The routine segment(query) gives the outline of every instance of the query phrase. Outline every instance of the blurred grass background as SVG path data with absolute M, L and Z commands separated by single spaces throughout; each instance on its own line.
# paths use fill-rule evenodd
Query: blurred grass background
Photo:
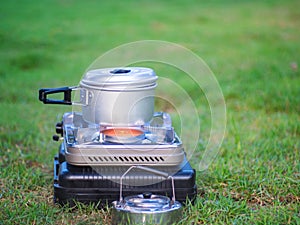
M 208 2 L 202 2 L 191 0 L 159 1 L 133 0 L 121 2 L 103 1 L 76 1 L 68 0 L 18 1 L 13 0 L 0 2 L 0 138 L 1 168 L 0 179 L 0 224 L 107 224 L 110 219 L 109 211 L 96 210 L 91 207 L 80 206 L 75 212 L 52 204 L 52 158 L 59 146 L 51 141 L 55 123 L 60 120 L 61 114 L 72 109 L 66 106 L 46 106 L 37 101 L 37 89 L 44 87 L 55 87 L 78 84 L 83 72 L 92 61 L 105 52 L 121 44 L 141 40 L 162 40 L 178 43 L 190 49 L 204 59 L 217 77 L 226 100 L 228 121 L 225 139 L 217 158 L 208 170 L 198 174 L 199 196 L 194 206 L 189 206 L 185 208 L 182 224 L 299 224 L 300 202 L 299 182 L 300 174 L 299 156 L 300 142 L 300 75 L 299 71 L 300 33 L 300 2 L 295 0 L 239 1 L 240 2 L 215 0 Z M 188 81 L 178 78 L 178 73 L 172 71 L 168 76 L 186 88 L 188 92 L 195 100 L 199 99 L 200 118 L 203 129 L 203 137 L 208 137 L 210 121 L 209 109 L 202 94 Z M 201 142 L 193 160 L 194 166 L 201 155 Z

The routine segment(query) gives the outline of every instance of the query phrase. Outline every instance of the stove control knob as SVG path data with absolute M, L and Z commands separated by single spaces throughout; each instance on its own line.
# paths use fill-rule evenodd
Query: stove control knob
M 60 139 L 61 138 L 57 135 L 53 135 L 52 139 L 55 141 L 59 141 Z
M 61 135 L 62 137 L 63 135 L 63 122 L 60 122 L 56 124 L 56 133 Z

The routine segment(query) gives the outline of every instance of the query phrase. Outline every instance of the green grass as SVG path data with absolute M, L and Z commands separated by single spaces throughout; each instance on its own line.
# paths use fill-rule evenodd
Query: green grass
M 115 3 L 108 1 L 1 1 L 0 14 L 0 153 L 0 224 L 107 224 L 110 220 L 110 210 L 97 210 L 90 206 L 78 205 L 77 209 L 62 208 L 52 203 L 52 159 L 59 145 L 51 141 L 55 123 L 60 120 L 63 113 L 72 109 L 66 106 L 46 106 L 38 102 L 37 95 L 38 88 L 64 86 L 77 84 L 88 65 L 101 54 L 121 44 L 139 40 L 155 39 L 178 43 L 190 49 L 204 59 L 217 77 L 225 97 L 227 108 L 227 124 L 226 135 L 218 156 L 208 170 L 197 174 L 199 194 L 195 204 L 185 207 L 182 224 L 300 224 L 300 162 L 300 62 L 299 58 L 300 46 L 300 1 L 238 1 L 211 1 L 207 3 L 195 1 L 130 1 Z M 202 141 L 191 162 L 196 166 L 200 158 L 209 134 L 210 120 L 209 108 L 203 94 L 198 91 L 197 86 L 188 80 L 177 78 L 178 71 L 158 65 L 149 63 L 161 74 L 179 83 L 195 101 L 200 113 Z M 155 106 L 159 109 L 169 109 L 162 101 Z M 167 92 L 175 99 L 180 97 L 171 91 Z M 177 130 L 180 124 L 175 120 Z

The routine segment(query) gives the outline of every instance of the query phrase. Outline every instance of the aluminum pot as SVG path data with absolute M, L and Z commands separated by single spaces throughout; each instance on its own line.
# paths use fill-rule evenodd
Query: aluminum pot
M 120 200 L 112 203 L 112 225 L 123 224 L 137 224 L 141 225 L 152 224 L 173 224 L 179 221 L 181 217 L 182 213 L 182 206 L 179 202 L 175 200 L 175 190 L 173 177 L 164 172 L 162 172 L 152 168 L 141 166 L 132 166 L 120 177 Z M 122 192 L 122 186 L 123 188 L 122 180 L 131 169 L 136 168 L 160 175 L 171 180 L 172 184 L 172 188 L 173 194 L 172 200 L 166 196 L 159 195 L 155 195 L 151 193 L 145 193 L 133 196 L 128 196 L 123 199 Z
M 142 225 L 149 224 L 160 224 L 164 225 L 173 224 L 181 219 L 182 210 L 180 202 L 172 202 L 168 197 L 159 195 L 153 195 L 149 193 L 145 193 L 139 195 L 126 197 L 123 202 L 115 201 L 113 202 L 112 217 L 112 225 L 127 224 L 137 224 Z
M 82 106 L 82 111 L 83 119 L 89 122 L 105 125 L 122 126 L 127 126 L 142 125 L 145 123 L 150 121 L 154 112 L 154 97 L 157 77 L 152 69 L 140 67 L 127 67 L 123 68 L 108 68 L 91 70 L 86 73 L 80 82 L 79 87 L 66 87 L 50 89 L 40 89 L 38 98 L 46 104 L 68 104 L 66 105 L 78 104 Z M 56 93 L 64 92 L 64 100 L 47 99 L 47 95 Z M 72 90 L 80 90 L 80 102 L 72 102 L 71 95 Z

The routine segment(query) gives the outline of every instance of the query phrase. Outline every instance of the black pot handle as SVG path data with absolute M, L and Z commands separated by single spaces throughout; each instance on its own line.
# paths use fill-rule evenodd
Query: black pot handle
M 39 100 L 43 102 L 45 104 L 59 104 L 68 105 L 72 105 L 71 93 L 73 88 L 71 87 L 62 87 L 58 88 L 44 88 L 39 90 Z M 47 95 L 54 94 L 56 93 L 64 93 L 64 97 L 62 100 L 56 99 L 51 99 L 47 98 Z

